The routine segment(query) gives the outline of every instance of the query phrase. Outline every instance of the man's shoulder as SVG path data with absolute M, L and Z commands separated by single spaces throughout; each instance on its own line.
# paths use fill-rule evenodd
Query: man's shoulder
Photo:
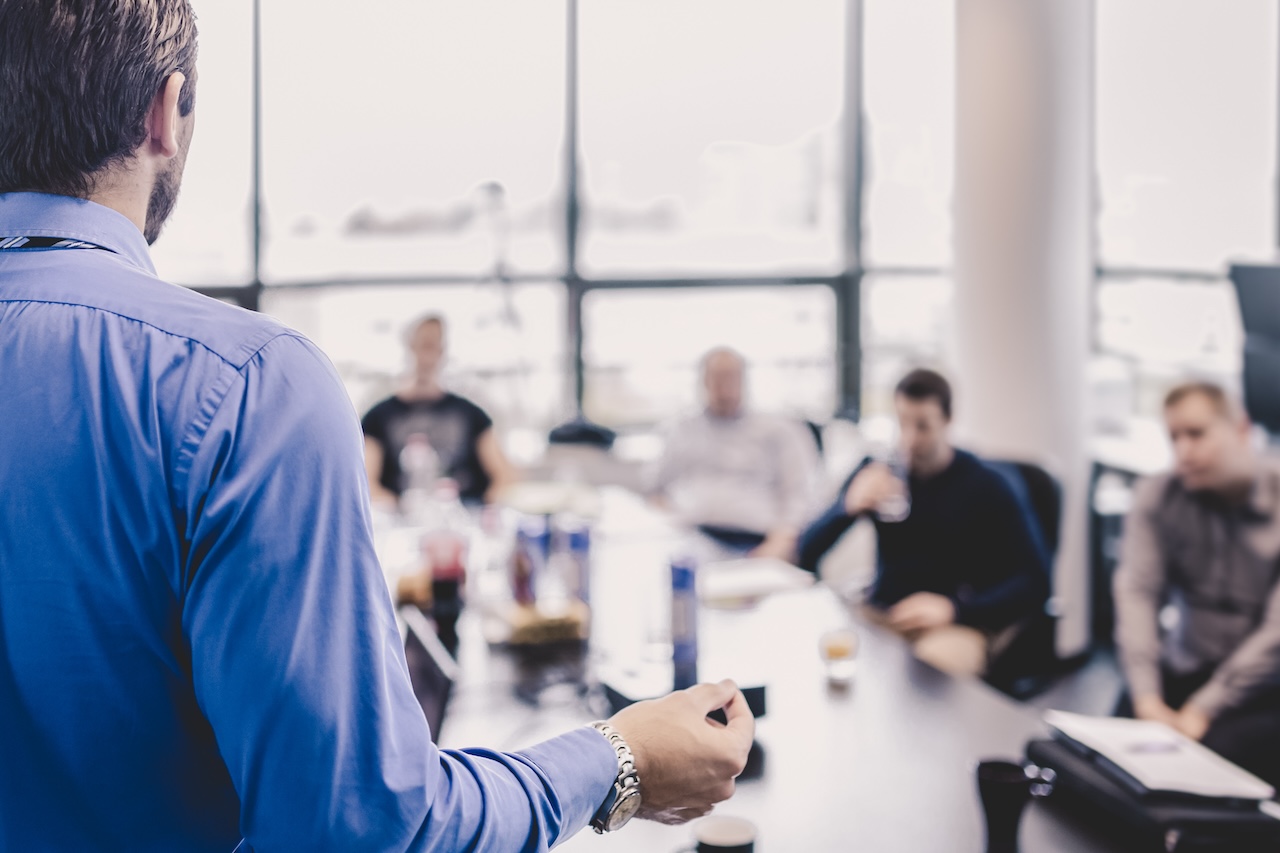
M 269 342 L 280 337 L 293 338 L 305 346 L 311 345 L 304 336 L 270 316 L 235 306 L 168 282 L 152 279 L 147 286 L 139 286 L 136 299 L 125 299 L 114 305 L 103 305 L 104 310 L 111 310 L 154 328 L 159 332 L 195 343 L 240 369 Z
M 74 310 L 98 312 L 104 317 L 138 325 L 153 334 L 196 344 L 239 369 L 268 342 L 283 335 L 305 341 L 305 337 L 271 317 L 235 306 L 161 279 L 108 253 L 86 255 L 90 250 L 80 250 L 25 272 L 19 272 L 6 281 L 5 295 L 19 301 L 55 304 Z M 75 263 L 58 264 L 74 257 Z
M 442 408 L 451 409 L 464 412 L 470 417 L 477 417 L 488 418 L 484 409 L 468 398 L 453 392 L 446 392 L 438 405 Z
M 1018 462 L 1008 460 L 980 457 L 970 452 L 956 449 L 957 461 L 965 467 L 965 477 L 968 482 L 977 484 L 981 493 L 990 501 L 1004 501 L 1006 505 L 1015 504 L 1028 507 L 1031 503 L 1028 484 Z
M 954 448 L 954 467 L 968 481 L 975 481 L 989 487 L 1004 491 L 1014 489 L 1010 478 L 1017 475 L 1014 463 L 998 459 L 983 457 L 962 448 Z

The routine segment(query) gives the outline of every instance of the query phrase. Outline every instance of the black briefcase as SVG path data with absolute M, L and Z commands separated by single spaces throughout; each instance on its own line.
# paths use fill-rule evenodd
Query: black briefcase
M 1268 816 L 1253 804 L 1196 797 L 1137 792 L 1132 785 L 1117 780 L 1112 771 L 1085 754 L 1057 740 L 1029 741 L 1026 751 L 1029 760 L 1042 768 L 1052 768 L 1057 774 L 1054 790 L 1045 805 L 1070 813 L 1073 817 L 1105 829 L 1107 834 L 1122 840 L 1133 853 L 1277 853 L 1280 849 L 1280 821 Z

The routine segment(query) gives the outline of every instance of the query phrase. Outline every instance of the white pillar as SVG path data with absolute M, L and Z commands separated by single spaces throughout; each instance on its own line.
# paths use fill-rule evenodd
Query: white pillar
M 1059 652 L 1068 655 L 1083 650 L 1089 631 L 1088 477 L 1086 383 L 1093 272 L 1092 152 L 1093 0 L 957 0 L 957 150 L 955 221 L 955 294 L 956 432 L 961 442 L 987 455 L 1039 462 L 1059 478 L 1065 492 L 1062 537 L 1055 572 L 1055 594 L 1064 610 L 1058 637 Z

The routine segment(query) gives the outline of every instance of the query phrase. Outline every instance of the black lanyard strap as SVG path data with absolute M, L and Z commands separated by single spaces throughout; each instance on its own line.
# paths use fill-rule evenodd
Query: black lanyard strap
M 87 241 L 65 238 L 41 236 L 17 236 L 15 237 L 0 237 L 0 250 L 61 249 L 101 249 L 102 247 Z

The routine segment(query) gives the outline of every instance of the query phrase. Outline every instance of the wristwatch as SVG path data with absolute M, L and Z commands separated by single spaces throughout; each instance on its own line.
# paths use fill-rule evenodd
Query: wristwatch
M 589 823 L 597 834 L 614 831 L 622 827 L 634 816 L 641 806 L 640 780 L 636 771 L 634 757 L 628 745 L 619 733 L 605 721 L 597 721 L 589 724 L 604 736 L 616 753 L 618 761 L 618 773 L 608 795 Z

